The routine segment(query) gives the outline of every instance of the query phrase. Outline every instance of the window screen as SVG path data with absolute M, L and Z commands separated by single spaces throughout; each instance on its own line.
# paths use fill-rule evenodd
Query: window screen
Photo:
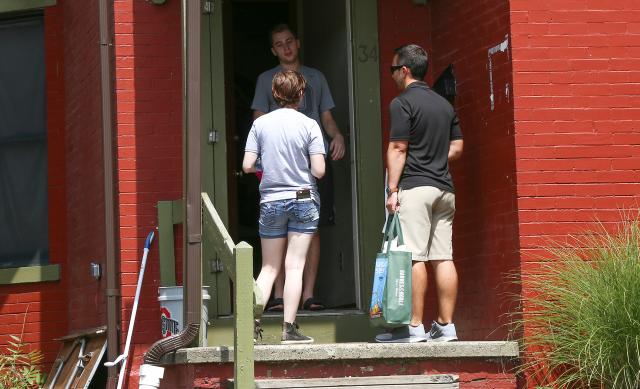
M 49 257 L 48 230 L 47 151 L 44 53 L 44 32 L 42 15 L 0 20 L 0 268 L 47 264 Z

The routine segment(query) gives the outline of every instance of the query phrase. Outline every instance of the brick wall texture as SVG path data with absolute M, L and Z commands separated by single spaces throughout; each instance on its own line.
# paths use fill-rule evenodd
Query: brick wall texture
M 464 1 L 430 1 L 427 6 L 419 6 L 408 0 L 399 2 L 379 1 L 381 87 L 384 148 L 385 152 L 389 128 L 388 105 L 397 92 L 388 71 L 393 55 L 393 49 L 407 43 L 415 43 L 424 47 L 430 56 L 430 66 L 426 81 L 431 85 L 448 65 L 453 64 L 457 85 L 457 96 L 454 104 L 459 116 L 464 136 L 464 157 L 451 165 L 455 185 L 457 209 L 454 225 L 454 255 L 459 276 L 460 286 L 455 320 L 460 336 L 465 339 L 503 339 L 506 332 L 504 313 L 511 303 L 506 297 L 511 292 L 517 293 L 517 287 L 506 281 L 506 274 L 516 273 L 518 264 L 517 206 L 515 188 L 515 162 L 510 48 L 492 55 L 490 72 L 488 50 L 504 41 L 509 31 L 509 3 L 505 0 L 487 0 L 471 4 Z M 437 314 L 434 282 L 430 277 L 425 323 L 429 324 Z M 492 110 L 490 102 L 490 76 L 493 81 L 494 106 Z
M 430 54 L 429 84 L 451 63 L 454 67 L 458 92 L 455 103 L 465 136 L 464 157 L 452 165 L 458 208 L 454 230 L 454 251 L 461 282 L 456 320 L 462 339 L 501 339 L 507 336 L 505 313 L 516 308 L 505 295 L 522 292 L 508 280 L 509 274 L 525 274 L 539 270 L 538 254 L 549 239 L 558 239 L 591 228 L 596 220 L 611 228 L 622 219 L 621 211 L 637 209 L 640 186 L 640 92 L 640 7 L 637 1 L 571 0 L 530 1 L 526 0 L 432 0 L 421 6 L 409 0 L 378 1 L 380 72 L 384 152 L 389 128 L 388 105 L 397 92 L 388 72 L 395 47 L 411 42 L 424 46 Z M 50 217 L 52 263 L 61 264 L 61 281 L 35 285 L 2 286 L 0 290 L 0 344 L 5 343 L 8 335 L 24 332 L 26 342 L 44 350 L 50 365 L 59 347 L 55 337 L 106 323 L 105 279 L 95 280 L 89 275 L 89 262 L 104 263 L 105 248 L 98 17 L 97 2 L 60 1 L 45 11 Z M 114 72 L 116 188 L 122 329 L 128 328 L 145 236 L 157 225 L 156 204 L 158 200 L 173 200 L 181 197 L 182 173 L 181 37 L 180 1 L 168 1 L 162 7 L 143 0 L 114 0 Z M 136 387 L 141 354 L 159 337 L 157 290 L 159 283 L 157 243 L 149 256 L 131 351 L 130 386 Z M 431 289 L 425 321 L 432 320 L 435 314 L 435 294 Z M 508 388 L 512 385 L 511 377 L 499 377 Z M 124 345 L 126 331 L 120 333 Z
M 513 54 L 513 75 L 518 207 L 524 272 L 535 268 L 536 249 L 548 238 L 556 238 L 581 231 L 597 219 L 608 226 L 621 220 L 621 211 L 637 209 L 640 190 L 640 95 L 638 87 L 640 80 L 640 5 L 633 1 L 562 1 L 534 2 L 511 0 L 510 5 Z
M 553 241 L 564 241 L 569 234 L 580 234 L 587 230 L 594 230 L 596 220 L 611 231 L 626 217 L 637 217 L 640 188 L 640 4 L 635 1 L 536 1 L 510 0 L 513 79 L 516 178 L 522 277 L 540 271 L 540 261 L 549 257 L 541 248 Z M 529 378 L 528 386 L 534 387 L 536 382 Z M 524 297 L 536 291 L 523 290 Z
M 121 328 L 128 328 L 133 304 L 145 238 L 157 225 L 157 202 L 161 200 L 175 200 L 182 196 L 182 68 L 180 2 L 170 0 L 162 6 L 155 6 L 149 1 L 115 1 L 114 5 L 115 37 L 115 88 L 117 112 L 116 146 L 119 217 L 119 232 L 121 275 Z M 159 260 L 156 240 L 148 257 L 131 347 L 129 375 L 129 387 L 137 387 L 138 373 L 142 353 L 160 338 L 160 315 L 157 297 L 159 282 Z M 127 331 L 121 331 L 121 343 L 125 343 Z

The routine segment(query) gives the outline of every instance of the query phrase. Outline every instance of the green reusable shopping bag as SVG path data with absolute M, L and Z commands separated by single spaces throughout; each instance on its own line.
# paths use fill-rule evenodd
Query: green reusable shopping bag
M 398 213 L 389 217 L 386 227 L 381 251 L 376 255 L 376 265 L 370 310 L 370 320 L 374 326 L 391 328 L 409 324 L 411 316 L 412 266 L 411 252 L 403 250 L 404 243 Z

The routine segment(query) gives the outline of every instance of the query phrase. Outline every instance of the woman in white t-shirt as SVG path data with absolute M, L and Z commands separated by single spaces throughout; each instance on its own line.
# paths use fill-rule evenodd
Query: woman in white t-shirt
M 242 168 L 245 173 L 256 172 L 256 163 L 260 157 L 262 169 L 259 229 L 262 249 L 262 268 L 256 282 L 262 294 L 262 305 L 266 304 L 277 276 L 283 263 L 285 268 L 284 317 L 282 336 L 282 344 L 311 343 L 313 339 L 301 333 L 295 320 L 302 289 L 302 276 L 308 249 L 318 224 L 320 202 L 315 178 L 322 178 L 325 171 L 325 148 L 322 133 L 316 121 L 297 111 L 306 85 L 304 77 L 296 71 L 289 70 L 276 73 L 272 82 L 272 93 L 281 108 L 261 116 L 255 120 L 248 136 Z M 260 323 L 256 321 L 254 340 L 261 336 Z

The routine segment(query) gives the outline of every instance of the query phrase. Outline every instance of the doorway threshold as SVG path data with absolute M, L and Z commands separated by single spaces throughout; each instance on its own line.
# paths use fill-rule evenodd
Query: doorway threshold
M 314 338 L 316 343 L 368 342 L 374 339 L 375 335 L 381 333 L 380 329 L 370 326 L 369 313 L 354 309 L 349 310 L 300 311 L 299 311 L 296 319 L 303 333 Z M 208 346 L 224 346 L 233 344 L 234 328 L 234 316 L 226 316 L 212 320 L 207 329 Z M 264 314 L 261 320 L 261 325 L 264 331 L 263 336 L 264 342 L 270 344 L 278 344 L 280 341 L 283 316 L 281 312 L 270 312 Z
M 360 316 L 366 314 L 362 310 L 353 308 L 348 309 L 326 309 L 314 311 L 306 310 L 299 310 L 296 315 L 298 317 L 307 317 L 330 316 Z M 280 317 L 281 319 L 283 316 L 283 312 L 265 311 L 262 316 L 264 318 Z M 234 317 L 231 315 L 227 315 L 223 316 L 220 316 L 220 319 L 231 319 Z

